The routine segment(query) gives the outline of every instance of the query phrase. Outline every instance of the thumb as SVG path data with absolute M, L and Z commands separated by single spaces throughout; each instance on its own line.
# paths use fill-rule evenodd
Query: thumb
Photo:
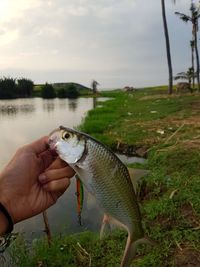
M 43 152 L 48 149 L 48 136 L 44 136 L 39 139 L 33 142 L 26 146 L 28 148 L 33 152 L 36 154 L 39 154 Z

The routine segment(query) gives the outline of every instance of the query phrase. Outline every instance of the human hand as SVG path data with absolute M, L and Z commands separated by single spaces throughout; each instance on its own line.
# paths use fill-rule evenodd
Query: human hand
M 70 184 L 70 178 L 74 175 L 74 171 L 62 160 L 53 156 L 51 152 L 47 149 L 48 143 L 48 137 L 42 137 L 42 138 L 17 150 L 17 152 L 8 164 L 0 174 L 0 201 L 5 207 L 9 213 L 14 223 L 24 220 L 40 213 L 55 203 L 59 197 L 63 194 Z

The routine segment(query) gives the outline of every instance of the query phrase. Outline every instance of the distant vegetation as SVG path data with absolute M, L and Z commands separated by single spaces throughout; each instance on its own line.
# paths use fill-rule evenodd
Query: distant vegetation
M 57 96 L 60 98 L 75 98 L 79 96 L 80 94 L 80 90 L 78 90 L 77 86 L 75 84 L 71 83 L 72 84 L 64 84 L 60 86 L 53 86 L 56 88 L 57 92 Z
M 52 98 L 56 97 L 61 98 L 76 98 L 82 95 L 88 95 L 92 94 L 92 90 L 91 89 L 79 84 L 75 83 L 58 83 L 50 84 L 46 83 L 45 85 L 40 85 L 36 86 L 37 97 L 38 96 L 40 96 L 44 98 Z
M 56 97 L 56 93 L 54 87 L 50 84 L 46 83 L 45 85 L 42 85 L 41 90 L 41 94 L 42 98 L 54 98 Z
M 2 77 L 4 78 L 0 78 L 0 99 L 9 99 L 29 97 L 33 97 L 52 98 L 58 97 L 59 98 L 75 98 L 81 95 L 88 95 L 92 94 L 92 90 L 91 89 L 79 84 L 75 83 L 57 83 L 51 84 L 47 83 L 39 85 L 34 85 L 34 83 L 32 80 L 25 78 L 21 78 L 17 79 L 9 77 Z
M 75 98 L 81 95 L 90 95 L 92 94 L 92 90 L 89 88 L 77 83 L 54 83 L 53 86 L 57 94 L 57 97 L 63 98 L 64 97 L 71 98 Z
M 25 78 L 21 78 L 17 80 L 13 78 L 7 77 L 5 77 L 0 79 L 0 98 L 3 99 L 11 99 L 21 97 L 31 97 L 33 93 L 34 84 L 33 81 L 30 80 Z

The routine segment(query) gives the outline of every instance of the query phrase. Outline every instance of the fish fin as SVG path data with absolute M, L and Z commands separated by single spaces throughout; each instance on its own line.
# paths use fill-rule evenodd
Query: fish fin
M 137 192 L 138 184 L 138 182 L 140 179 L 148 174 L 149 174 L 150 171 L 148 170 L 140 169 L 128 168 L 129 173 L 131 180 L 132 183 L 134 188 L 135 192 Z
M 87 192 L 87 198 L 86 203 L 88 211 L 89 210 L 95 207 L 96 205 L 96 200 L 94 196 L 95 195 L 93 195 L 89 192 Z
M 100 234 L 100 239 L 101 239 L 107 234 L 111 232 L 111 228 L 109 216 L 106 214 L 104 214 L 101 227 Z
M 124 253 L 120 267 L 129 267 L 134 258 L 135 258 L 138 245 L 143 244 L 154 245 L 152 246 L 156 245 L 156 242 L 153 241 L 147 237 L 144 237 L 135 241 L 133 241 L 129 235 L 127 239 L 127 241 Z

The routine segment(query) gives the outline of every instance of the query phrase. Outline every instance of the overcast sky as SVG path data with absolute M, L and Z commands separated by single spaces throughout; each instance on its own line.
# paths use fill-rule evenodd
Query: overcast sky
M 45 0 L 0 0 L 0 76 L 25 77 L 32 79 L 35 83 L 54 82 L 75 82 L 90 86 L 91 80 L 95 79 L 101 84 L 101 88 L 110 88 L 123 87 L 127 85 L 138 87 L 151 85 L 168 84 L 168 74 L 165 45 L 161 12 L 161 0 L 155 0 L 142 1 L 138 0 L 55 0 L 51 1 Z M 177 0 L 175 6 L 172 0 L 166 0 L 166 8 L 170 38 L 174 74 L 186 70 L 190 65 L 190 52 L 191 26 L 183 23 L 173 12 L 177 11 L 189 13 L 190 0 Z

